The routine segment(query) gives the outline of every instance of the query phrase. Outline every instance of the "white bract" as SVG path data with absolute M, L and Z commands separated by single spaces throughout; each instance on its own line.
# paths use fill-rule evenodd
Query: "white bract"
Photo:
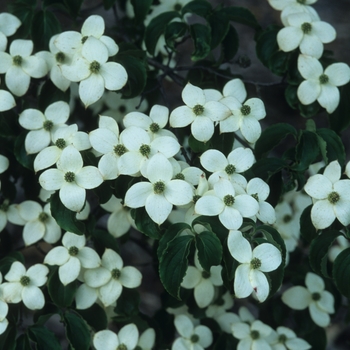
M 82 267 L 91 269 L 100 266 L 100 258 L 96 252 L 96 251 L 89 247 L 85 247 L 86 239 L 84 235 L 78 235 L 67 231 L 62 238 L 62 246 L 58 246 L 50 250 L 47 254 L 44 260 L 44 263 L 50 265 L 59 265 L 58 274 L 63 285 L 67 285 L 77 279 Z
M 314 202 L 311 212 L 311 219 L 314 226 L 318 229 L 323 229 L 328 227 L 333 223 L 336 218 L 346 227 L 350 222 L 350 180 L 346 179 L 340 181 L 341 173 L 341 168 L 338 161 L 332 161 L 325 169 L 323 174 L 317 174 L 310 177 L 304 187 L 306 193 L 313 198 Z
M 8 321 L 6 317 L 8 313 L 8 306 L 6 302 L 4 302 L 3 298 L 2 283 L 3 277 L 2 279 L 2 274 L 0 271 L 0 335 L 6 331 L 8 325 Z
M 3 300 L 8 303 L 19 303 L 21 300 L 27 308 L 32 310 L 41 309 L 45 305 L 45 301 L 43 293 L 39 288 L 46 283 L 49 270 L 44 264 L 38 264 L 32 265 L 27 271 L 22 263 L 17 261 L 12 264 L 10 269 L 4 277 L 9 282 L 2 284 Z
M 11 109 L 16 106 L 16 103 L 14 98 L 12 95 L 12 94 L 5 90 L 1 90 L 0 88 L 0 112 L 6 111 Z M 1 83 L 1 79 L 0 81 Z
M 280 326 L 274 331 L 272 333 L 269 337 L 271 346 L 273 350 L 304 350 L 311 349 L 311 345 L 303 339 L 297 337 L 295 333 L 290 329 L 286 327 Z
M 14 15 L 9 13 L 3 12 L 4 13 L 0 13 L 0 52 L 6 50 L 7 44 L 7 37 L 13 35 L 20 26 L 21 25 L 21 21 L 15 16 Z
M 153 221 L 160 225 L 166 220 L 172 210 L 173 205 L 184 205 L 189 203 L 193 197 L 193 191 L 191 185 L 183 180 L 172 180 L 173 174 L 173 169 L 171 164 L 167 158 L 159 152 L 149 160 L 147 167 L 147 176 L 150 182 L 140 182 L 135 184 L 128 189 L 125 198 L 125 205 L 131 208 L 139 208 L 145 206 L 146 211 Z M 159 140 L 160 138 L 155 139 Z
M 153 328 L 149 328 L 145 330 L 140 336 L 136 347 L 135 350 L 139 349 L 140 350 L 152 350 L 155 344 L 156 334 Z
M 102 176 L 96 167 L 90 166 L 83 167 L 83 160 L 78 150 L 74 146 L 70 145 L 63 150 L 60 158 L 57 164 L 57 169 L 49 169 L 40 174 L 39 181 L 42 187 L 47 190 L 59 190 L 59 196 L 63 204 L 69 209 L 77 212 L 81 211 L 84 205 L 86 197 L 86 189 L 91 189 L 100 185 L 103 181 Z
M 248 297 L 253 291 L 260 303 L 261 302 L 265 301 L 268 296 L 270 288 L 268 280 L 264 273 L 276 270 L 280 265 L 282 261 L 282 256 L 280 251 L 273 245 L 269 243 L 263 243 L 259 245 L 252 250 L 251 246 L 247 239 L 245 239 L 240 231 L 230 231 L 227 244 L 232 257 L 240 263 L 241 263 L 236 269 L 234 281 L 234 289 L 236 297 L 241 298 Z
M 339 104 L 340 96 L 338 87 L 347 84 L 350 79 L 350 69 L 348 65 L 344 63 L 335 63 L 330 65 L 324 70 L 320 62 L 316 58 L 304 55 L 299 55 L 298 62 L 298 69 L 300 73 L 305 80 L 299 86 L 297 92 L 298 97 L 301 103 L 307 106 L 317 100 L 321 106 L 325 108 L 328 113 L 333 113 Z
M 302 286 L 296 286 L 292 287 L 283 293 L 282 297 L 282 301 L 291 308 L 297 310 L 302 310 L 308 308 L 312 319 L 319 327 L 327 327 L 330 322 L 330 318 L 329 314 L 334 313 L 334 298 L 332 294 L 325 289 L 325 285 L 323 279 L 317 275 L 311 272 L 308 272 L 305 279 L 306 288 Z

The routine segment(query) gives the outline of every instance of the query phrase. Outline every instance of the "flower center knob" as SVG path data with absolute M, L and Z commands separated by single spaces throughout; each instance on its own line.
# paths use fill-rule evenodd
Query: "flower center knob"
M 257 269 L 261 267 L 261 260 L 257 258 L 253 258 L 250 263 L 251 269 Z
M 260 335 L 259 331 L 255 330 L 252 330 L 250 334 L 251 338 L 254 340 L 258 339 L 260 336 Z
M 128 350 L 127 346 L 125 344 L 122 344 L 118 345 L 118 346 L 116 350 Z
M 258 193 L 253 194 L 251 195 L 255 200 L 259 202 L 259 198 Z
M 225 172 L 229 175 L 231 175 L 235 173 L 236 169 L 234 165 L 232 164 L 230 164 L 225 167 Z
M 292 220 L 292 216 L 288 214 L 286 214 L 283 218 L 283 222 L 286 223 L 290 222 Z
M 63 138 L 59 138 L 59 140 L 58 138 L 55 144 L 57 148 L 58 147 L 60 149 L 64 149 L 66 146 L 66 142 Z
M 340 199 L 340 195 L 336 192 L 331 192 L 328 196 L 328 201 L 332 204 L 336 204 Z
M 327 84 L 329 82 L 329 78 L 326 74 L 322 74 L 321 76 L 320 74 L 319 80 L 320 84 Z
M 194 195 L 192 200 L 195 204 L 201 197 L 200 195 Z
M 251 112 L 251 107 L 247 105 L 243 105 L 240 110 L 241 110 L 242 115 L 245 116 L 249 115 Z
M 58 63 L 63 63 L 65 60 L 65 54 L 62 52 L 58 52 L 57 54 L 56 52 L 55 58 Z
M 91 63 L 89 68 L 91 72 L 92 73 L 97 74 L 100 70 L 101 67 L 99 62 L 95 61 L 91 62 Z
M 121 275 L 121 271 L 118 269 L 116 268 L 112 270 L 111 273 L 113 279 L 117 280 L 119 279 Z
M 303 5 L 306 3 L 306 0 L 297 0 L 297 2 Z
M 16 66 L 20 66 L 22 65 L 22 61 L 23 61 L 22 57 L 23 56 L 17 55 L 13 57 L 13 64 Z
M 174 178 L 180 180 L 185 180 L 185 176 L 181 173 L 177 173 L 179 174 L 176 174 Z
M 69 171 L 65 173 L 64 178 L 66 182 L 71 183 L 75 181 L 75 174 L 73 172 Z
M 22 276 L 20 279 L 20 284 L 24 287 L 28 286 L 30 283 L 30 278 L 27 276 Z
M 88 38 L 88 36 L 83 36 L 85 37 L 82 37 L 81 41 L 83 45 L 85 43 Z
M 150 146 L 145 144 L 144 144 L 140 146 L 139 150 L 142 156 L 148 157 L 151 151 Z
M 72 256 L 76 256 L 78 254 L 79 250 L 76 246 L 73 246 L 69 248 L 68 253 Z
M 149 130 L 153 133 L 157 133 L 158 132 L 160 128 L 158 124 L 156 123 L 152 123 L 149 128 L 151 129 Z
M 176 4 L 175 4 L 173 8 L 174 10 L 175 11 L 179 11 L 177 12 L 181 11 L 182 7 L 182 5 L 178 3 Z
M 312 25 L 310 23 L 306 22 L 302 24 L 301 27 L 302 30 L 304 34 L 308 34 L 310 33 L 312 29 Z
M 44 222 L 48 219 L 49 215 L 47 213 L 43 212 L 39 214 L 39 221 Z
M 195 105 L 193 108 L 193 111 L 196 116 L 202 115 L 204 111 L 204 107 L 203 106 L 198 104 L 199 105 Z
M 44 130 L 49 131 L 51 131 L 54 125 L 54 124 L 51 120 L 47 120 L 43 122 L 43 126 Z
M 9 205 L 7 201 L 6 201 L 0 205 L 0 211 L 7 212 L 9 208 Z
M 117 144 L 119 145 L 114 146 L 114 153 L 119 156 L 122 156 L 125 152 L 126 154 L 127 150 L 125 146 L 121 144 Z
M 317 301 L 321 299 L 321 297 L 320 293 L 316 292 L 314 292 L 313 294 L 312 292 L 311 298 L 312 296 L 312 300 Z
M 126 108 L 125 105 L 121 105 L 118 109 L 120 113 L 125 113 L 126 112 Z
M 204 279 L 208 279 L 211 275 L 210 272 L 204 271 L 202 271 L 202 276 Z
M 199 340 L 199 336 L 197 334 L 193 334 L 190 339 L 192 343 L 197 343 Z
M 284 344 L 286 342 L 287 338 L 288 337 L 284 334 L 280 334 L 278 338 L 278 342 Z
M 224 204 L 227 206 L 231 206 L 234 204 L 234 200 L 235 201 L 233 196 L 231 195 L 226 195 L 223 199 Z
M 155 194 L 159 194 L 163 193 L 165 189 L 165 185 L 164 182 L 160 181 L 156 181 L 158 182 L 154 183 L 153 188 Z

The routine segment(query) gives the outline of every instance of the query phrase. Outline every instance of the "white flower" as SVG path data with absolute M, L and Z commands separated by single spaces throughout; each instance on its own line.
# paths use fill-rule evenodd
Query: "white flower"
M 139 333 L 137 327 L 133 324 L 129 324 L 122 327 L 119 331 L 117 335 L 113 332 L 109 330 L 103 330 L 95 333 L 93 340 L 93 344 L 96 350 L 114 350 L 118 349 L 133 350 L 137 344 L 139 337 Z
M 28 130 L 30 130 L 25 139 L 25 148 L 28 154 L 38 153 L 50 144 L 52 139 L 53 133 L 68 120 L 70 112 L 69 105 L 65 102 L 59 101 L 51 104 L 46 108 L 44 113 L 36 109 L 27 109 L 22 112 L 19 117 L 19 122 L 22 127 Z
M 293 14 L 290 14 L 287 19 L 289 25 L 278 32 L 277 39 L 279 47 L 282 51 L 289 52 L 299 47 L 302 54 L 314 57 L 318 59 L 322 56 L 323 50 L 323 43 L 329 43 L 335 39 L 336 35 L 335 29 L 328 23 L 312 19 L 312 17 L 307 13 L 297 13 Z
M 231 96 L 235 98 L 238 102 L 243 103 L 245 100 L 247 96 L 247 92 L 244 85 L 243 81 L 240 79 L 236 78 L 231 80 L 226 83 L 223 89 L 223 96 L 226 97 Z
M 56 247 L 49 251 L 44 260 L 44 263 L 51 265 L 58 265 L 59 267 L 58 272 L 61 283 L 66 285 L 74 281 L 78 276 L 82 267 L 91 269 L 100 266 L 100 259 L 97 253 L 91 248 L 85 247 L 86 239 L 84 235 L 77 235 L 67 231 L 62 238 L 62 246 Z
M 348 239 L 343 236 L 338 236 L 336 239 L 337 245 L 334 245 L 329 249 L 328 254 L 330 261 L 334 262 L 337 256 L 344 250 L 350 247 L 350 243 Z
M 237 347 L 238 350 L 253 350 L 257 349 L 262 350 L 270 350 L 272 349 L 267 340 L 267 337 L 272 333 L 272 328 L 258 320 L 254 320 L 251 325 L 242 322 L 234 323 L 232 326 L 232 333 L 234 337 L 240 340 Z
M 128 190 L 125 197 L 125 205 L 131 208 L 137 208 L 145 206 L 146 211 L 153 221 L 160 225 L 167 219 L 174 205 L 184 205 L 189 203 L 193 197 L 193 191 L 191 185 L 182 180 L 172 180 L 173 174 L 173 169 L 168 159 L 160 153 L 158 153 L 149 160 L 147 167 L 147 175 L 150 182 L 140 182 L 135 184 L 131 187 Z M 160 138 L 155 139 L 159 140 Z
M 137 350 L 139 346 L 140 349 L 138 350 L 150 350 L 154 347 L 155 343 L 156 334 L 153 328 L 148 328 L 140 335 L 136 348 L 133 350 Z
M 8 306 L 6 302 L 4 302 L 3 297 L 3 293 L 2 289 L 3 287 L 2 280 L 2 274 L 0 271 L 0 335 L 6 331 L 8 325 L 8 321 L 6 318 L 6 317 L 8 313 Z
M 0 174 L 1 174 L 7 170 L 9 166 L 9 162 L 8 158 L 0 154 Z
M 330 322 L 330 313 L 334 313 L 334 298 L 332 294 L 325 290 L 325 285 L 323 279 L 314 273 L 308 272 L 306 276 L 305 283 L 307 288 L 300 286 L 296 286 L 292 287 L 283 293 L 282 297 L 282 301 L 291 308 L 297 310 L 302 310 L 308 308 L 312 319 L 319 327 L 327 327 Z
M 61 235 L 61 229 L 53 217 L 51 216 L 50 203 L 46 204 L 44 208 L 38 203 L 30 200 L 27 200 L 18 205 L 19 214 L 26 223 L 25 223 L 23 231 L 23 239 L 26 246 L 30 245 L 37 242 L 42 239 L 46 242 L 51 244 L 55 243 L 60 239 Z
M 198 259 L 198 255 L 196 252 L 195 256 L 194 261 L 195 266 L 189 266 L 183 279 L 181 286 L 187 289 L 194 289 L 194 297 L 197 304 L 200 308 L 207 307 L 212 301 L 214 297 L 215 291 L 215 286 L 219 286 L 223 285 L 221 274 L 222 266 L 220 265 L 211 267 L 209 272 L 204 270 L 200 263 Z
M 0 90 L 0 112 L 6 111 L 11 109 L 16 106 L 16 103 L 12 95 L 12 94 L 5 90 Z
M 324 71 L 320 62 L 316 58 L 304 55 L 299 55 L 298 62 L 298 69 L 300 73 L 305 80 L 299 86 L 297 92 L 298 97 L 301 103 L 307 106 L 317 100 L 321 106 L 325 108 L 328 113 L 332 113 L 337 107 L 339 103 L 340 97 L 339 91 L 337 87 L 347 84 L 350 79 L 350 69 L 348 65 L 344 63 L 336 63 L 329 65 Z
M 0 232 L 4 229 L 7 223 L 7 221 L 11 222 L 13 224 L 19 225 L 23 225 L 27 222 L 19 215 L 19 206 L 15 204 L 9 204 L 9 200 L 5 199 L 2 204 L 1 202 L 0 209 Z
M 84 274 L 84 280 L 87 286 L 94 288 L 99 288 L 98 295 L 104 306 L 108 306 L 114 303 L 120 296 L 124 287 L 129 288 L 136 288 L 141 285 L 142 275 L 136 268 L 129 266 L 123 267 L 123 261 L 118 253 L 110 249 L 106 249 L 102 257 L 101 266 L 93 269 L 86 270 Z
M 81 211 L 84 205 L 86 197 L 86 189 L 91 189 L 100 185 L 103 181 L 102 176 L 96 167 L 90 166 L 83 167 L 83 162 L 82 157 L 77 149 L 73 146 L 69 145 L 63 150 L 60 158 L 57 164 L 57 169 L 49 169 L 40 174 L 39 181 L 42 187 L 47 190 L 59 190 L 59 195 L 62 202 L 67 208 L 73 211 Z
M 309 195 L 315 200 L 311 212 L 311 219 L 314 226 L 318 229 L 323 229 L 328 227 L 333 223 L 336 217 L 345 227 L 350 223 L 350 180 L 340 180 L 341 172 L 341 168 L 338 161 L 332 161 L 325 169 L 323 174 L 317 174 L 310 177 L 304 187 L 305 191 Z
M 230 113 L 227 107 L 218 101 L 207 101 L 203 90 L 189 83 L 188 83 L 182 91 L 182 99 L 186 105 L 178 107 L 171 112 L 170 117 L 170 125 L 175 128 L 184 127 L 191 124 L 191 132 L 194 138 L 202 142 L 210 140 L 214 132 L 214 122 L 220 121 L 227 117 Z
M 33 42 L 30 40 L 26 40 L 16 39 L 11 43 L 9 51 L 11 53 L 0 52 L 0 59 L 1 63 L 0 68 L 0 73 L 6 73 L 5 78 L 6 85 L 13 94 L 17 96 L 23 96 L 27 91 L 29 87 L 31 77 L 36 78 L 42 78 L 47 72 L 47 67 L 45 61 L 41 58 L 35 56 L 31 56 L 33 49 Z
M 259 245 L 252 250 L 250 243 L 245 239 L 240 231 L 230 231 L 227 244 L 232 257 L 236 260 L 241 263 L 237 268 L 235 272 L 234 285 L 235 297 L 242 298 L 248 297 L 253 291 L 260 302 L 265 301 L 268 296 L 270 288 L 267 278 L 264 273 L 276 270 L 280 265 L 282 261 L 281 252 L 273 245 L 269 243 L 263 243 Z
M 21 21 L 15 16 L 9 13 L 3 12 L 4 13 L 0 13 L 0 51 L 4 51 L 6 50 L 7 42 L 7 37 L 13 35 L 20 26 L 21 25 Z
M 176 339 L 172 346 L 171 350 L 202 350 L 208 347 L 212 344 L 213 340 L 212 332 L 207 326 L 199 325 L 195 327 L 192 322 L 187 316 L 183 315 L 177 315 L 174 321 L 176 329 L 180 336 L 180 337 Z
M 39 288 L 46 283 L 49 270 L 44 264 L 36 264 L 30 267 L 27 271 L 23 264 L 17 261 L 12 264 L 10 269 L 4 277 L 9 282 L 2 285 L 3 299 L 8 303 L 18 303 L 22 300 L 26 307 L 32 310 L 44 308 L 45 302 L 43 293 Z
M 280 326 L 273 333 L 269 338 L 271 340 L 270 344 L 271 344 L 273 350 L 306 350 L 311 348 L 311 345 L 302 339 L 297 337 L 295 333 L 290 329 L 286 327 Z

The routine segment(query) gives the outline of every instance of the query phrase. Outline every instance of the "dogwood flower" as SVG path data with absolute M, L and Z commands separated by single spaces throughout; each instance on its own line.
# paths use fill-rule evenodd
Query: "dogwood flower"
M 302 286 L 294 286 L 285 291 L 282 296 L 282 301 L 291 308 L 297 310 L 302 310 L 308 308 L 312 319 L 319 327 L 327 327 L 330 322 L 330 318 L 329 314 L 334 313 L 334 298 L 332 294 L 325 289 L 325 285 L 323 279 L 317 275 L 311 272 L 308 272 L 305 279 L 306 288 Z
M 155 344 L 156 334 L 153 328 L 149 328 L 145 330 L 140 336 L 136 347 L 135 350 L 152 350 Z
M 245 86 L 242 80 L 237 78 L 231 80 L 226 83 L 223 89 L 223 96 L 226 97 L 231 96 L 235 98 L 238 102 L 243 103 L 245 100 L 247 96 L 247 92 L 245 88 Z
M 2 284 L 3 300 L 8 303 L 18 303 L 23 300 L 24 305 L 29 309 L 34 310 L 43 308 L 45 301 L 43 293 L 39 288 L 46 283 L 49 270 L 44 264 L 37 264 L 33 265 L 27 270 L 21 262 L 17 261 L 12 264 L 10 269 L 4 277 L 8 282 Z
M 245 239 L 240 231 L 231 230 L 228 237 L 228 248 L 233 258 L 241 263 L 236 269 L 234 281 L 234 289 L 236 297 L 243 298 L 249 296 L 253 291 L 260 302 L 265 301 L 268 296 L 270 287 L 267 278 L 264 273 L 276 270 L 280 265 L 282 261 L 282 256 L 280 251 L 273 245 L 269 243 L 263 243 L 259 245 L 252 250 L 250 243 Z
M 212 332 L 207 326 L 199 325 L 195 327 L 190 318 L 184 315 L 177 315 L 174 321 L 175 327 L 180 336 L 174 342 L 172 346 L 172 350 L 202 350 L 208 347 L 212 344 L 213 340 Z
M 82 267 L 91 269 L 99 266 L 101 261 L 97 253 L 91 248 L 85 247 L 86 239 L 84 235 L 77 235 L 67 231 L 62 238 L 62 246 L 58 246 L 50 250 L 47 254 L 44 260 L 44 263 L 50 265 L 58 265 L 59 267 L 58 272 L 60 280 L 64 286 L 76 280 Z
M 297 337 L 295 333 L 290 329 L 286 327 L 281 326 L 276 329 L 276 331 L 272 331 L 272 333 L 269 337 L 271 346 L 273 350 L 307 350 L 311 348 L 311 345 L 303 339 Z
M 12 224 L 21 225 L 21 226 L 25 224 L 26 222 L 19 214 L 19 208 L 17 204 L 9 204 L 9 200 L 5 199 L 0 205 L 0 232 L 6 227 L 7 223 L 7 221 L 11 222 Z
M 298 97 L 301 103 L 307 106 L 317 100 L 321 106 L 325 108 L 328 113 L 333 113 L 339 104 L 340 96 L 339 91 L 337 87 L 347 84 L 350 80 L 350 69 L 348 65 L 344 63 L 335 63 L 330 65 L 324 70 L 320 62 L 316 58 L 304 55 L 299 55 L 298 62 L 298 69 L 300 73 L 305 80 L 299 86 L 297 92 Z
M 92 166 L 87 166 L 83 167 L 83 160 L 81 155 L 77 149 L 74 146 L 70 145 L 63 150 L 60 158 L 57 164 L 57 169 L 50 169 L 46 170 L 40 175 L 39 180 L 42 187 L 47 190 L 59 190 L 59 196 L 63 204 L 70 210 L 79 212 L 83 208 L 86 197 L 86 189 L 91 189 L 97 187 L 104 181 L 98 169 Z
M 137 344 L 139 337 L 139 333 L 137 328 L 135 324 L 127 324 L 119 330 L 118 335 L 113 332 L 109 330 L 103 330 L 95 333 L 93 340 L 93 344 L 96 350 L 114 350 L 118 349 L 123 350 L 130 350 L 134 349 Z
M 11 109 L 16 106 L 16 104 L 15 100 L 12 95 L 12 94 L 5 90 L 1 90 L 0 88 L 0 112 L 6 111 Z M 1 79 L 0 81 L 1 83 Z
M 17 17 L 12 14 L 5 12 L 1 13 L 0 14 L 0 52 L 6 50 L 7 44 L 7 37 L 13 35 L 20 26 L 21 22 Z
M 4 302 L 3 298 L 2 283 L 3 277 L 2 279 L 2 274 L 0 271 L 0 335 L 4 333 L 7 328 L 8 324 L 8 319 L 7 321 L 6 317 L 8 313 L 8 306 L 6 302 Z
M 350 180 L 340 180 L 341 172 L 341 168 L 338 161 L 332 161 L 325 169 L 323 174 L 317 174 L 310 177 L 304 187 L 306 193 L 314 199 L 314 203 L 311 212 L 311 219 L 314 226 L 318 229 L 323 229 L 328 227 L 333 223 L 336 218 L 346 227 L 350 222 Z

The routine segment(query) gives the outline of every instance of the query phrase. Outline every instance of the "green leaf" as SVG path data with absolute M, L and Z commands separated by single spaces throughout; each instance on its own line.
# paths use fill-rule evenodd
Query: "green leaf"
M 175 18 L 181 17 L 177 11 L 170 11 L 161 14 L 151 20 L 150 24 L 146 27 L 145 36 L 145 44 L 148 52 L 153 56 L 155 51 L 156 46 L 159 38 L 164 32 L 167 25 L 169 23 Z
M 8 253 L 8 255 L 0 260 L 0 271 L 4 277 L 10 269 L 12 264 L 17 261 L 22 262 L 20 263 L 24 264 L 24 258 L 22 254 L 20 252 L 14 251 L 15 252 Z
M 18 327 L 10 323 L 9 323 L 5 331 L 1 334 L 0 339 L 0 349 L 9 350 L 14 350 L 16 345 L 16 341 L 17 329 Z
M 39 99 L 38 97 L 39 108 L 42 112 L 43 111 L 51 104 L 55 102 L 62 101 L 69 103 L 70 101 L 70 89 L 69 89 L 64 92 L 56 87 L 52 82 L 51 80 L 47 80 L 42 86 L 40 92 Z
M 85 225 L 83 222 L 76 219 L 76 213 L 66 208 L 62 203 L 59 197 L 59 192 L 55 192 L 50 198 L 51 208 L 52 215 L 60 227 L 65 230 L 82 236 L 86 232 Z
M 326 153 L 327 159 L 325 160 L 327 165 L 330 161 L 338 160 L 341 166 L 345 165 L 346 157 L 344 146 L 344 145 L 341 139 L 333 130 L 326 128 L 320 128 L 322 129 L 317 129 L 316 133 L 325 141 L 326 145 Z
M 222 41 L 222 46 L 223 54 L 225 61 L 230 61 L 236 54 L 238 50 L 239 46 L 239 38 L 236 30 L 231 24 L 228 31 L 226 35 Z
M 229 20 L 246 25 L 257 30 L 261 28 L 255 17 L 249 10 L 243 7 L 228 6 L 230 7 L 224 7 L 223 12 L 224 10 L 227 16 L 228 16 Z
M 10 1 L 8 7 L 8 11 L 20 19 L 21 23 L 22 23 L 15 35 L 16 38 L 26 39 L 30 33 L 31 26 L 32 20 L 34 16 L 35 10 L 37 4 L 37 0 L 18 0 L 16 1 Z
M 327 335 L 325 329 L 320 327 L 314 327 L 311 331 L 305 334 L 300 334 L 301 337 L 311 345 L 311 349 L 324 350 L 327 348 Z M 314 321 L 309 321 L 312 322 Z
M 297 94 L 297 92 L 298 86 L 292 85 L 288 85 L 286 89 L 285 90 L 285 98 L 289 106 L 293 109 L 298 109 L 299 100 Z
M 321 232 L 321 234 L 314 238 L 310 245 L 309 258 L 310 264 L 312 268 L 317 274 L 321 274 L 326 277 L 330 277 L 328 269 L 328 251 L 337 237 L 341 235 L 340 231 L 332 230 L 326 230 Z
M 104 9 L 107 10 L 108 10 L 113 7 L 113 6 L 116 2 L 118 0 L 103 0 Z
M 232 132 L 226 133 L 222 133 L 221 135 L 220 130 L 218 126 L 214 129 L 214 133 L 210 141 L 212 147 L 210 148 L 214 148 L 227 156 L 232 151 L 235 138 L 235 134 Z
M 191 148 L 193 152 L 197 153 L 201 153 L 209 149 L 210 145 L 210 143 L 208 142 L 204 143 L 197 140 L 192 136 L 194 135 L 190 135 L 188 140 L 190 148 Z
M 272 54 L 268 60 L 268 66 L 271 71 L 275 74 L 280 76 L 284 76 L 287 71 L 288 71 L 289 65 L 290 54 L 282 51 L 277 51 Z
M 199 16 L 204 17 L 206 18 L 212 11 L 212 6 L 209 2 L 201 0 L 195 0 L 187 3 L 182 9 L 182 15 L 189 13 L 195 14 Z
M 108 324 L 108 320 L 107 317 L 106 312 L 101 306 L 96 303 L 94 303 L 90 308 L 82 310 L 76 310 L 89 325 L 93 328 L 95 332 L 106 329 Z
M 143 22 L 146 16 L 149 12 L 153 0 L 131 0 L 131 3 L 133 7 L 135 15 L 135 19 L 137 23 Z
M 215 266 L 221 264 L 222 255 L 223 251 L 221 243 L 219 239 L 213 232 L 208 231 L 204 231 L 199 234 L 195 236 L 195 241 L 196 247 L 198 251 L 198 258 L 200 263 L 204 270 L 210 271 L 211 266 Z
M 159 239 L 161 236 L 161 230 L 158 224 L 155 223 L 149 216 L 146 211 L 144 207 L 140 208 L 134 209 L 131 210 L 131 214 L 133 218 L 135 221 L 136 226 L 138 230 L 151 238 L 155 239 Z
M 300 218 L 300 229 L 301 235 L 306 241 L 311 242 L 318 234 L 316 229 L 312 223 L 311 218 L 311 210 L 313 205 L 309 205 L 309 206 L 305 208 Z
M 165 33 L 164 33 L 166 45 L 173 50 L 175 50 L 176 40 L 182 37 L 186 34 L 187 30 L 187 26 L 185 23 L 181 22 L 171 22 L 166 26 L 165 31 Z
M 32 348 L 30 344 L 30 342 L 28 334 L 21 334 L 16 340 L 16 350 L 31 350 Z M 8 349 L 7 346 L 6 349 Z
M 299 110 L 301 115 L 306 118 L 310 118 L 314 116 L 319 112 L 320 108 L 320 106 L 318 102 L 316 101 L 313 103 L 308 105 L 304 105 L 299 102 L 298 105 Z
M 210 42 L 211 44 L 211 49 L 213 49 L 217 47 L 223 40 L 227 34 L 230 26 L 229 21 L 226 15 L 226 9 L 221 9 L 223 10 L 212 12 L 208 18 L 208 22 L 210 26 L 211 38 Z
M 38 310 L 34 313 L 33 320 L 34 323 L 38 325 L 43 326 L 52 316 L 57 314 L 58 315 L 60 314 L 60 310 L 57 306 L 52 303 L 46 303 L 42 309 Z
M 52 36 L 63 31 L 62 30 L 60 23 L 54 13 L 50 11 L 44 10 L 39 10 L 34 16 L 32 22 L 31 31 L 32 39 L 34 43 L 35 48 L 37 51 L 44 50 L 49 50 L 49 42 Z
M 292 167 L 292 170 L 303 171 L 307 170 L 312 163 L 315 162 L 320 152 L 318 138 L 316 134 L 307 130 L 303 130 L 300 135 L 298 143 L 296 149 L 296 156 L 297 164 Z
M 197 23 L 190 26 L 190 33 L 193 40 L 195 49 L 191 56 L 192 61 L 197 61 L 203 59 L 210 53 L 211 49 L 211 31 L 209 26 Z
M 114 309 L 114 311 L 117 315 L 116 321 L 117 320 L 120 322 L 126 322 L 133 316 L 135 316 L 139 314 L 140 295 L 137 291 L 138 290 L 133 289 L 123 288 L 123 289 L 122 293 L 118 299 L 117 305 Z
M 27 154 L 26 150 L 25 149 L 25 139 L 27 134 L 28 133 L 24 131 L 16 138 L 15 143 L 14 150 L 14 154 L 18 162 L 24 167 L 30 170 L 34 171 L 33 165 L 34 161 L 35 155 L 31 154 Z
M 8 110 L 10 111 L 0 112 L 0 137 L 16 136 L 17 137 L 20 132 L 20 130 L 18 126 L 18 115 L 13 111 L 15 110 Z
M 276 158 L 272 157 L 274 158 L 266 158 L 258 160 L 250 169 L 247 173 L 251 179 L 253 176 L 259 177 L 265 181 L 269 181 L 267 180 L 274 174 L 278 172 L 284 168 L 288 166 L 285 160 L 278 158 Z
M 256 46 L 256 50 L 257 56 L 260 60 L 266 67 L 270 68 L 269 61 L 273 54 L 279 51 L 279 48 L 277 42 L 277 34 L 281 28 L 278 26 L 270 26 L 265 30 L 258 36 Z
M 50 296 L 52 300 L 57 306 L 62 307 L 69 307 L 72 303 L 74 299 L 77 288 L 77 284 L 76 281 L 72 282 L 65 286 L 62 283 L 59 278 L 58 272 L 58 268 L 59 267 L 55 266 L 48 280 L 48 291 Z
M 270 126 L 265 129 L 256 143 L 254 152 L 257 159 L 259 159 L 263 157 L 269 152 L 277 146 L 287 135 L 292 135 L 295 139 L 297 136 L 297 132 L 295 128 L 291 125 L 286 123 L 278 123 Z
M 84 0 L 64 0 L 64 3 L 69 12 L 71 16 L 75 19 L 78 17 L 80 10 L 82 4 Z
M 166 248 L 164 251 L 159 264 L 159 273 L 161 281 L 163 285 L 169 294 L 176 298 L 180 300 L 180 286 L 187 269 L 188 265 L 188 257 L 194 237 L 189 235 L 187 236 L 181 236 L 177 237 L 168 243 Z
M 53 333 L 43 326 L 33 325 L 34 326 L 30 326 L 27 330 L 29 337 L 35 344 L 36 342 L 36 349 L 39 350 L 48 350 L 46 349 L 55 350 L 60 350 L 62 349 L 60 344 L 54 333 Z
M 345 297 L 350 298 L 350 282 L 349 284 L 350 276 L 350 248 L 347 248 L 340 253 L 337 257 L 334 262 L 333 269 L 332 273 L 334 281 L 338 289 Z
M 339 88 L 340 94 L 340 101 L 338 106 L 333 113 L 329 115 L 329 121 L 331 129 L 338 133 L 342 132 L 349 127 L 350 123 L 350 83 L 349 83 Z
M 66 328 L 66 335 L 70 345 L 73 349 L 86 350 L 90 349 L 91 341 L 91 335 L 89 330 L 87 324 L 82 317 L 78 314 L 70 312 L 66 312 L 64 315 L 64 319 Z
M 199 216 L 192 221 L 192 227 L 195 227 L 195 225 L 203 225 L 207 230 L 212 232 L 220 239 L 221 243 L 224 243 L 227 239 L 229 231 L 226 227 L 224 227 L 217 216 Z
M 102 252 L 106 249 L 104 248 L 109 248 L 115 251 L 115 252 L 119 252 L 120 251 L 119 246 L 117 239 L 108 232 L 104 230 L 100 229 L 97 229 L 92 231 L 92 238 L 94 242 L 96 250 L 98 250 Z

